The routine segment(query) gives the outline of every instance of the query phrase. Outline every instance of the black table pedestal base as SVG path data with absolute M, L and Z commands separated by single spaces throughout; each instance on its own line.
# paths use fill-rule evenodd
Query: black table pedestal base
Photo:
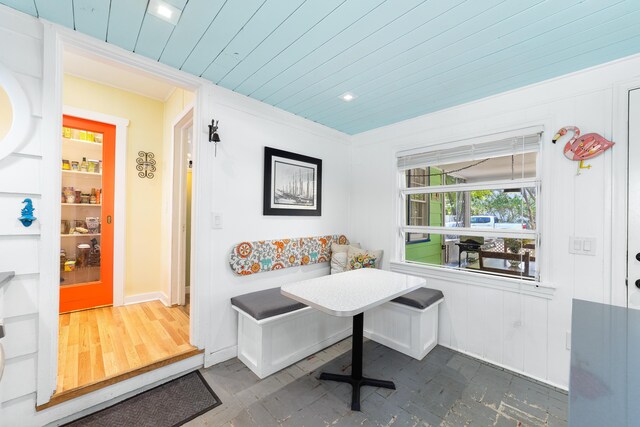
M 396 390 L 395 384 L 391 381 L 380 380 L 367 378 L 362 378 L 358 379 L 354 378 L 350 375 L 342 375 L 326 373 L 322 373 L 319 378 L 321 380 L 326 380 L 349 383 L 352 387 L 352 396 L 351 409 L 355 411 L 360 411 L 360 387 L 365 386 L 381 387 Z
M 351 375 L 343 375 L 328 373 L 322 373 L 318 379 L 325 380 L 348 383 L 352 385 L 352 397 L 351 410 L 360 411 L 360 387 L 367 386 L 379 387 L 396 390 L 395 384 L 389 381 L 367 378 L 362 376 L 363 342 L 363 312 L 353 317 L 352 354 L 352 371 Z

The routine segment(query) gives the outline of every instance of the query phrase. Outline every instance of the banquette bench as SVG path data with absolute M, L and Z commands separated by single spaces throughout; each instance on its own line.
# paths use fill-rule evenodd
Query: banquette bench
M 264 378 L 302 359 L 351 335 L 351 319 L 328 315 L 282 295 L 279 287 L 237 296 L 231 299 L 232 306 L 238 313 L 238 358 L 260 378 Z M 426 288 L 420 288 L 369 311 L 365 315 L 364 335 L 372 340 L 420 360 L 437 345 L 438 327 L 438 306 L 444 299 L 442 291 Z

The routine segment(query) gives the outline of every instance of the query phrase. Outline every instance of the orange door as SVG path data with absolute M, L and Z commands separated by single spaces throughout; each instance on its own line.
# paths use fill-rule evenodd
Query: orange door
M 60 313 L 113 304 L 113 246 L 114 224 L 116 220 L 113 216 L 115 169 L 115 126 L 70 116 L 63 116 L 62 154 L 61 223 L 60 286 Z

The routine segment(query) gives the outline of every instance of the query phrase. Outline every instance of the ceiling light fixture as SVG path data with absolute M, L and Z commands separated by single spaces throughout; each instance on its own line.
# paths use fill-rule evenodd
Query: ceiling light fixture
M 150 0 L 148 6 L 147 13 L 173 25 L 177 25 L 182 11 L 174 6 L 162 0 Z
M 348 102 L 349 102 L 355 99 L 356 97 L 357 96 L 350 92 L 347 92 L 340 96 L 340 97 L 343 101 Z

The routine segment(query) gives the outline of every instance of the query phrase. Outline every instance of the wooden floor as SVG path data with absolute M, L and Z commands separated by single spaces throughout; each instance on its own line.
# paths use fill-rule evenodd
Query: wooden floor
M 193 352 L 198 350 L 189 344 L 189 315 L 179 307 L 167 307 L 158 301 L 117 307 L 106 307 L 64 314 L 59 316 L 59 333 L 58 374 L 56 395 L 122 375 L 167 359 Z

